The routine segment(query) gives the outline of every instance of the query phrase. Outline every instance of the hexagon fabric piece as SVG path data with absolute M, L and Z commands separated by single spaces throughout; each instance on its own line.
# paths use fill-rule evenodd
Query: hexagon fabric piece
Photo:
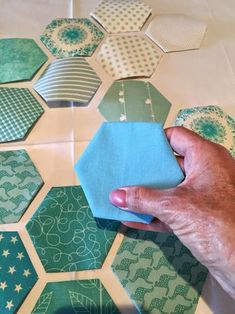
M 38 278 L 24 246 L 17 232 L 0 232 L 0 263 L 1 267 L 0 286 L 0 310 L 1 314 L 17 313 L 18 309 L 34 285 Z
M 55 187 L 51 189 L 39 207 L 34 215 L 28 223 L 26 227 L 28 231 L 43 265 L 47 272 L 59 272 L 74 271 L 100 268 L 109 250 L 116 235 L 119 224 L 114 222 L 98 220 L 94 219 L 82 189 L 81 186 L 70 186 L 68 187 Z
M 147 232 L 129 229 L 118 251 L 112 266 L 114 272 L 131 299 L 141 313 L 183 313 L 194 314 L 200 294 L 208 272 L 206 268 L 199 263 L 192 255 L 188 249 L 181 243 L 175 235 L 166 233 Z
M 42 179 L 36 168 L 25 150 L 19 150 L 15 151 L 4 151 L 0 152 L 0 163 L 1 167 L 0 172 L 0 224 L 18 222 L 21 217 L 32 201 L 36 195 L 43 184 Z
M 107 120 L 114 121 L 147 121 L 160 122 L 164 124 L 171 106 L 170 102 L 150 83 L 148 82 L 129 80 L 124 80 L 122 81 L 114 82 L 110 88 L 105 95 L 98 107 L 98 108 L 101 113 Z
M 28 89 L 24 88 L 0 88 L 0 142 L 7 142 L 24 139 L 29 131 L 44 112 L 44 110 Z
M 99 4 L 93 13 L 91 13 L 92 17 L 96 19 L 106 30 L 107 32 L 112 33 L 116 33 L 136 31 L 140 31 L 145 22 L 151 13 L 151 8 L 142 1 L 134 0 L 111 0 L 107 1 L 104 1 Z
M 49 107 L 83 106 L 87 106 L 101 84 L 101 80 L 84 58 L 70 57 L 72 58 L 66 58 L 54 61 L 48 67 L 34 86 L 34 88 L 37 92 L 47 103 Z
M 46 28 L 44 32 L 40 38 L 41 40 L 54 56 L 62 58 L 64 57 L 81 56 L 91 56 L 103 38 L 103 34 L 89 19 L 83 18 L 59 18 L 53 20 Z
M 200 135 L 206 139 L 211 141 L 222 145 L 229 150 L 233 157 L 235 158 L 235 120 L 230 116 L 223 111 L 220 107 L 216 106 L 202 106 L 200 107 L 195 107 L 183 109 L 178 112 L 176 119 L 174 124 L 178 126 L 183 126 L 192 130 Z
M 19 38 L 11 38 L 7 39 L 0 39 L 0 83 L 5 83 L 19 81 L 27 80 L 31 80 L 34 75 L 39 69 L 48 59 L 46 55 L 35 42 L 33 39 Z
M 91 280 L 83 280 L 55 282 L 51 282 L 47 284 L 33 310 L 32 314 L 45 313 L 43 314 L 60 313 L 64 313 L 68 314 L 81 313 L 112 314 L 116 314 L 120 313 L 110 296 L 102 284 L 99 279 L 93 279 Z
M 206 31 L 207 26 L 205 22 L 196 19 L 192 17 L 181 14 L 174 14 L 170 15 L 164 15 L 156 16 L 151 22 L 148 27 L 146 31 L 146 35 L 152 39 L 164 52 L 170 52 L 187 50 L 194 49 L 199 49 L 204 36 Z
M 166 188 L 170 188 L 179 184 L 184 178 L 183 174 L 177 162 L 160 123 L 151 122 L 105 122 L 97 132 L 77 163 L 75 168 L 89 203 L 94 216 L 101 218 L 148 223 L 152 220 L 151 216 L 131 212 L 122 210 L 112 205 L 109 200 L 109 193 L 113 190 L 123 186 L 140 185 L 151 187 Z
M 113 36 L 107 37 L 102 45 L 100 50 L 97 55 L 97 60 L 101 65 L 115 80 L 123 78 L 134 77 L 150 77 L 156 68 L 160 60 L 161 56 L 158 50 L 148 41 L 143 37 L 136 35 L 120 35 L 118 36 Z

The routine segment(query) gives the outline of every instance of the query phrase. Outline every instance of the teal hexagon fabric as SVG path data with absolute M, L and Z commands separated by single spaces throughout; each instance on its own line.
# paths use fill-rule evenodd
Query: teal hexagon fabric
M 119 223 L 111 221 L 94 220 L 81 186 L 69 186 L 67 187 L 55 187 L 51 189 L 31 219 L 26 226 L 32 240 L 46 272 L 61 272 L 85 270 L 92 269 L 96 269 L 101 267 L 108 253 L 116 234 Z
M 63 313 L 65 314 L 84 313 L 109 314 L 116 314 L 120 313 L 113 301 L 105 289 L 100 280 L 96 279 L 90 280 L 78 280 L 74 281 L 52 282 L 47 284 L 43 291 L 32 312 L 32 314 L 40 314 Z
M 192 130 L 200 135 L 206 139 L 211 141 L 222 145 L 229 150 L 233 157 L 235 158 L 235 121 L 232 117 L 227 114 L 218 106 L 211 105 L 209 106 L 204 106 L 181 109 L 178 113 L 174 124 L 178 126 L 183 126 L 188 128 Z
M 44 111 L 39 103 L 33 96 L 28 89 L 24 88 L 0 88 L 0 142 L 7 142 L 24 139 L 30 130 L 36 122 L 44 112 Z
M 8 38 L 6 39 L 0 39 L 0 83 L 4 83 L 13 82 L 17 81 L 30 80 L 39 69 L 48 59 L 46 55 L 40 48 L 33 39 L 21 38 Z
M 21 304 L 34 285 L 38 278 L 24 246 L 17 232 L 0 232 L 0 314 L 9 314 L 16 313 Z
M 113 83 L 101 101 L 98 107 L 101 114 L 109 121 L 149 121 L 165 123 L 168 114 L 171 106 L 170 102 L 150 83 L 141 81 L 133 80 L 121 80 Z
M 4 151 L 0 152 L 0 222 L 1 224 L 18 222 L 21 217 L 43 184 L 42 178 L 25 150 L 18 150 L 14 151 Z
M 78 56 L 91 56 L 103 38 L 103 34 L 89 19 L 85 18 L 59 18 L 53 20 L 46 28 L 40 39 L 53 55 L 60 58 Z
M 173 314 L 185 313 L 190 314 L 195 312 L 199 297 L 208 272 L 206 268 L 199 263 L 192 255 L 188 249 L 181 243 L 175 235 L 167 233 L 159 233 L 128 229 L 111 267 L 140 313 Z

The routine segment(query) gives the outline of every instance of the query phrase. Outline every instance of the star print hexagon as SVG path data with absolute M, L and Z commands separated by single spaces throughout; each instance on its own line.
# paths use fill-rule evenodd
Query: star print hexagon
M 0 88 L 0 142 L 8 142 L 16 140 L 20 140 L 24 139 L 31 129 L 36 122 L 44 112 L 44 110 L 28 89 L 24 88 Z
M 47 284 L 43 291 L 32 312 L 32 314 L 45 313 L 43 314 L 60 313 L 64 313 L 68 314 L 77 313 L 116 314 L 120 313 L 113 301 L 105 289 L 100 280 L 96 279 L 90 280 L 83 280 L 55 282 L 51 282 Z
M 195 49 L 199 49 L 204 36 L 206 31 L 207 26 L 205 22 L 196 19 L 192 17 L 181 14 L 173 14 L 169 15 L 164 15 L 156 16 L 151 22 L 148 27 L 146 31 L 146 35 L 152 39 L 164 52 L 180 51 L 185 50 Z
M 151 221 L 152 217 L 147 215 L 139 214 L 120 209 L 112 205 L 109 200 L 109 193 L 113 190 L 123 186 L 140 185 L 156 188 L 170 188 L 176 186 L 183 180 L 184 176 L 177 162 L 160 123 L 152 122 L 105 122 L 97 132 L 80 158 L 75 167 L 77 173 L 94 216 L 100 218 L 147 223 Z
M 91 56 L 103 38 L 103 34 L 89 19 L 83 18 L 59 18 L 53 20 L 46 28 L 40 39 L 53 55 L 60 58 L 64 57 L 81 56 Z
M 0 222 L 1 224 L 17 222 L 21 217 L 29 205 L 40 189 L 43 184 L 42 178 L 41 177 L 29 156 L 25 150 L 16 150 L 14 151 L 6 151 L 0 152 L 0 162 L 1 166 L 0 173 Z
M 211 141 L 222 145 L 229 150 L 233 157 L 235 158 L 235 121 L 232 117 L 227 114 L 218 106 L 206 106 L 187 108 L 180 110 L 178 113 L 174 124 L 178 126 L 183 126 L 189 128 L 203 137 Z
M 147 121 L 160 122 L 164 124 L 171 106 L 170 102 L 150 83 L 141 81 L 131 80 L 124 80 L 122 81 L 114 82 L 107 92 L 104 97 L 101 101 L 98 107 L 100 112 L 107 120 L 112 121 Z
M 37 275 L 35 271 L 24 246 L 17 232 L 0 232 L 0 300 L 0 314 L 11 313 L 17 313 L 18 309 L 23 302 L 25 298 L 32 288 L 37 280 Z
M 41 261 L 44 267 L 47 272 L 60 272 L 75 271 L 100 268 L 109 250 L 116 235 L 119 223 L 112 221 L 94 220 L 90 209 L 82 189 L 80 186 L 69 186 L 67 187 L 55 187 L 51 189 L 46 197 L 42 202 L 38 209 L 26 226 Z
M 120 35 L 116 36 L 110 36 L 106 38 L 99 51 L 97 55 L 97 60 L 100 64 L 115 80 L 123 78 L 134 77 L 150 77 L 153 73 L 157 66 L 161 58 L 161 54 L 157 48 L 153 45 L 145 38 L 141 36 L 137 35 Z
M 125 32 L 140 31 L 145 22 L 151 13 L 151 8 L 142 1 L 134 0 L 110 0 L 106 1 L 102 1 L 90 15 L 97 20 L 106 30 L 109 33 L 118 33 Z
M 101 80 L 84 58 L 70 57 L 72 58 L 66 58 L 54 61 L 48 67 L 34 86 L 34 88 L 37 92 L 47 103 L 49 107 L 57 107 L 80 106 L 87 106 L 101 84 Z
M 124 239 L 113 262 L 112 267 L 113 271 L 137 308 L 139 313 L 194 313 L 208 272 L 206 268 L 199 263 L 192 255 L 188 249 L 181 243 L 175 235 L 167 233 L 148 232 L 131 229 L 127 229 Z
M 21 38 L 11 38 L 7 39 L 0 39 L 0 83 L 4 83 L 13 82 L 17 81 L 30 80 L 39 69 L 48 59 L 46 55 L 35 42 L 35 41 L 31 39 Z

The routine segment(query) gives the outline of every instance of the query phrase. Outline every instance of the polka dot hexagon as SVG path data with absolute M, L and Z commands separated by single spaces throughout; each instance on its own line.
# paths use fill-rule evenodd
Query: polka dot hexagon
M 151 13 L 151 9 L 146 4 L 141 1 L 135 0 L 110 0 L 101 2 L 91 15 L 110 33 L 114 33 L 136 31 L 140 31 L 143 25 Z
M 143 37 L 136 35 L 133 36 L 129 35 L 123 35 L 119 36 L 112 36 L 108 37 L 101 47 L 101 48 L 97 56 L 97 60 L 101 65 L 114 79 L 118 79 L 130 77 L 147 77 L 151 76 L 158 64 L 161 58 L 161 54 L 157 48 L 155 47 Z

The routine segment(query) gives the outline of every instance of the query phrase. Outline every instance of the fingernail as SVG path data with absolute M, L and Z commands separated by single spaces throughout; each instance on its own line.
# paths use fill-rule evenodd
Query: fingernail
M 116 189 L 118 190 L 113 190 L 110 194 L 109 196 L 110 202 L 114 205 L 118 207 L 125 208 L 123 209 L 127 208 L 126 201 L 126 191 L 122 189 Z

